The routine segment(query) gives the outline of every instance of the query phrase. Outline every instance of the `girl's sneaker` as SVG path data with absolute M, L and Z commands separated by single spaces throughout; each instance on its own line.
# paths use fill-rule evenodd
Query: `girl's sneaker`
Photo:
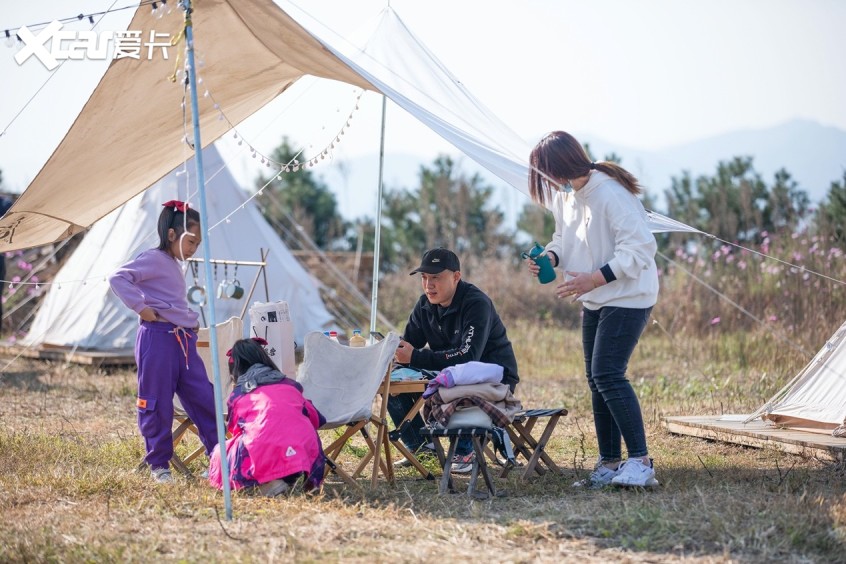
M 617 470 L 613 470 L 598 462 L 597 465 L 593 471 L 587 478 L 575 482 L 572 486 L 577 488 L 598 489 L 602 488 L 611 484 L 613 479 L 621 472 L 621 465 Z
M 169 483 L 173 482 L 173 478 L 171 472 L 168 468 L 158 468 L 151 471 L 151 476 L 155 482 L 160 483 Z
M 635 487 L 651 487 L 658 486 L 659 482 L 655 478 L 655 474 L 652 459 L 649 459 L 649 465 L 644 464 L 640 459 L 628 459 L 621 467 L 619 474 L 612 479 L 611 483 L 616 486 Z
M 278 479 L 258 485 L 258 488 L 261 494 L 266 497 L 274 497 L 286 494 L 289 492 L 290 488 L 289 484 L 283 479 Z

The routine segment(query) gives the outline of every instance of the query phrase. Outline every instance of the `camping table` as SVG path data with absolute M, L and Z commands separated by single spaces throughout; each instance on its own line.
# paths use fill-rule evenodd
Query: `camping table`
M 390 441 L 393 445 L 418 471 L 426 479 L 433 480 L 435 476 L 418 460 L 414 454 L 407 449 L 400 439 L 400 431 L 404 426 L 413 424 L 410 422 L 419 412 L 423 405 L 424 401 L 422 393 L 427 388 L 428 380 L 422 379 L 420 380 L 412 380 L 390 381 L 389 395 L 393 396 L 412 393 L 416 393 L 421 394 L 415 403 L 395 429 L 388 434 Z M 391 464 L 390 458 L 386 463 Z

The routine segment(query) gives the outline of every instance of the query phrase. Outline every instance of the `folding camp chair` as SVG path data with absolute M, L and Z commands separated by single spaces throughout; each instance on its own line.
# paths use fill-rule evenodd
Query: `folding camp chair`
M 355 480 L 373 457 L 373 469 L 371 475 L 371 485 L 375 487 L 380 468 L 389 480 L 393 481 L 393 473 L 390 461 L 390 444 L 387 434 L 386 401 L 381 402 L 378 416 L 373 416 L 372 409 L 376 396 L 387 397 L 392 361 L 400 337 L 391 331 L 381 342 L 365 347 L 348 347 L 330 339 L 320 332 L 313 332 L 306 335 L 304 343 L 304 359 L 299 369 L 297 379 L 304 389 L 304 394 L 327 420 L 320 430 L 334 429 L 346 425 L 344 432 L 324 449 L 328 467 L 350 485 L 359 487 Z M 369 451 L 351 474 L 342 468 L 337 460 L 343 448 L 355 434 L 361 434 Z M 373 423 L 377 430 L 377 437 L 375 441 L 370 437 L 366 424 Z M 385 460 L 380 455 L 384 449 Z
M 218 346 L 218 359 L 224 404 L 228 398 L 233 386 L 230 378 L 226 353 L 238 339 L 243 338 L 243 321 L 238 317 L 232 317 L 227 320 L 216 325 Z M 185 438 L 189 431 L 198 436 L 198 430 L 186 413 L 178 398 L 174 397 L 174 421 L 177 426 L 173 431 L 174 453 L 171 462 L 174 468 L 187 475 L 192 475 L 187 465 L 204 452 L 204 447 L 200 446 L 183 458 L 176 453 L 176 448 Z M 206 367 L 209 380 L 213 382 L 213 374 L 210 337 L 210 328 L 202 328 L 198 330 L 197 343 L 197 350 Z

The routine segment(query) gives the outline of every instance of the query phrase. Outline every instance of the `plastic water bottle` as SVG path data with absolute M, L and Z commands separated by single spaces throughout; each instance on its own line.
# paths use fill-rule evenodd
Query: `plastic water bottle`
M 538 280 L 542 285 L 553 281 L 556 277 L 556 273 L 552 265 L 549 257 L 546 253 L 544 248 L 539 243 L 535 242 L 534 247 L 527 252 L 529 253 L 524 252 L 520 255 L 524 258 L 528 258 L 534 261 L 539 267 Z
M 329 331 L 329 336 L 330 340 L 334 341 L 338 343 L 339 343 L 338 335 L 337 331 Z
M 349 340 L 349 347 L 362 347 L 366 346 L 366 340 L 361 334 L 361 329 L 355 329 L 352 336 Z

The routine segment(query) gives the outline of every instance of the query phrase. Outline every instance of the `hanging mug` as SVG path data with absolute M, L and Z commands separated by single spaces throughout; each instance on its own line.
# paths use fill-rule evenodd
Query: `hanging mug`
M 206 295 L 205 288 L 201 286 L 195 284 L 188 289 L 187 294 L 187 299 L 189 303 L 200 306 L 204 306 L 206 302 Z
M 224 279 L 218 285 L 216 296 L 217 295 L 217 300 L 226 299 L 230 296 L 227 295 L 227 288 L 229 284 L 229 281 Z
M 240 282 L 235 278 L 232 282 L 228 283 L 225 289 L 225 294 L 227 298 L 232 299 L 239 299 L 243 297 L 244 293 L 244 289 L 240 286 Z

